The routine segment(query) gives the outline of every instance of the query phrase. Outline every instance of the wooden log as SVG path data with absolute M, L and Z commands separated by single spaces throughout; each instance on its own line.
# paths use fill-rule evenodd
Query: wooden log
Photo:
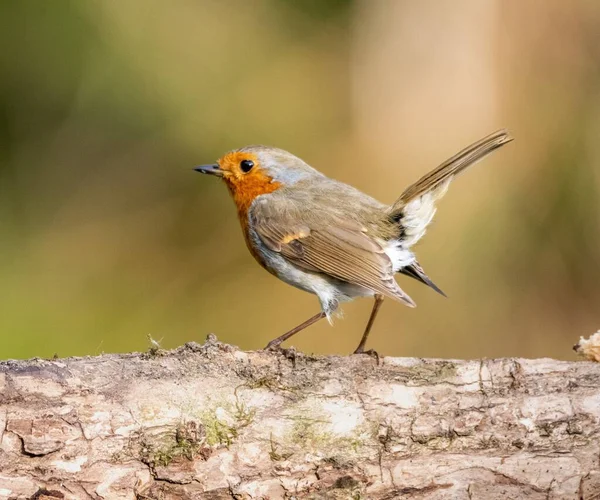
M 210 337 L 204 345 L 190 343 L 176 350 L 49 360 L 7 361 L 0 363 L 0 498 L 73 499 L 247 499 L 263 498 L 366 499 L 600 499 L 600 363 L 566 362 L 548 359 L 446 360 L 383 357 L 380 361 L 368 356 L 309 356 L 293 352 L 244 352 Z

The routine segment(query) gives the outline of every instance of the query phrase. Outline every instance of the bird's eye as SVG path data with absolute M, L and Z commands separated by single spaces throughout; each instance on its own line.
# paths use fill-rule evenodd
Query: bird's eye
M 242 172 L 247 173 L 253 168 L 254 164 L 254 162 L 250 160 L 242 160 L 240 163 L 240 170 L 241 168 Z

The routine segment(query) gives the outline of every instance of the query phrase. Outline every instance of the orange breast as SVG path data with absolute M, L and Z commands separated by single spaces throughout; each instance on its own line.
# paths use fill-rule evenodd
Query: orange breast
M 225 180 L 235 204 L 236 204 L 238 215 L 242 228 L 247 247 L 255 259 L 264 267 L 265 266 L 261 256 L 250 239 L 249 230 L 249 223 L 248 212 L 253 201 L 259 196 L 271 193 L 283 186 L 277 182 L 272 182 L 271 178 L 261 172 L 257 172 L 241 178 L 230 178 Z

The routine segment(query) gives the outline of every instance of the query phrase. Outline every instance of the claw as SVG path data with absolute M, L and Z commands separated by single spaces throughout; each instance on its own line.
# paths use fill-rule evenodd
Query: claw
M 271 341 L 265 346 L 263 350 L 266 351 L 275 352 L 273 351 L 281 350 L 281 342 Z
M 365 350 L 367 351 L 360 349 L 356 349 L 353 354 L 354 355 L 358 355 L 363 354 L 368 355 L 375 358 L 376 361 L 378 366 L 381 364 L 380 361 L 380 357 L 378 353 L 378 352 L 373 349 Z
M 266 352 L 275 353 L 279 353 L 283 355 L 287 359 L 293 363 L 291 364 L 295 367 L 296 363 L 297 353 L 296 349 L 293 347 L 288 348 L 284 348 L 280 346 L 281 342 L 277 343 L 278 342 L 270 342 L 263 350 Z

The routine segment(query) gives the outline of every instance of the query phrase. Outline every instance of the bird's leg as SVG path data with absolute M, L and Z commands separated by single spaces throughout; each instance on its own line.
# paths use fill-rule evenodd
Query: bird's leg
M 364 332 L 360 342 L 358 346 L 354 352 L 354 354 L 358 354 L 365 353 L 378 355 L 375 351 L 365 351 L 364 348 L 368 337 L 374 322 L 382 303 L 383 304 L 384 296 L 379 294 L 375 294 L 375 302 L 370 316 Z
M 302 330 L 322 319 L 326 316 L 326 312 L 320 312 L 294 328 L 269 342 L 265 349 L 266 350 L 270 350 L 278 348 L 282 342 L 283 342 Z

